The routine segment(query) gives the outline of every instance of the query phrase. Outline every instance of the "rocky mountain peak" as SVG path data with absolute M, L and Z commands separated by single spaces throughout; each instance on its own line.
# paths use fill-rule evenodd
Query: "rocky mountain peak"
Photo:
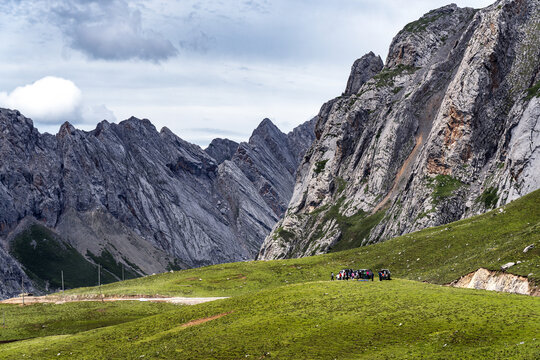
M 405 67 L 414 68 L 425 66 L 430 61 L 432 56 L 444 45 L 448 43 L 454 44 L 459 38 L 463 32 L 465 28 L 469 23 L 476 12 L 473 8 L 459 8 L 455 3 L 429 12 L 424 15 L 419 19 L 408 24 L 398 33 L 391 43 L 386 63 L 386 68 L 391 68 L 400 65 Z
M 76 131 L 75 127 L 70 123 L 67 121 L 63 123 L 59 129 L 57 136 L 62 138 L 63 137 L 74 134 Z
M 380 56 L 376 56 L 373 52 L 369 52 L 369 53 L 356 60 L 352 66 L 351 71 L 344 94 L 345 95 L 349 95 L 356 94 L 363 84 L 364 84 L 370 79 L 382 70 L 384 64 Z
M 250 144 L 255 145 L 261 141 L 265 141 L 262 139 L 270 139 L 283 138 L 287 136 L 269 119 L 265 118 L 258 126 L 253 132 L 249 140 Z
M 30 137 L 33 132 L 37 131 L 33 126 L 32 120 L 25 117 L 17 110 L 12 110 L 8 109 L 0 108 L 0 137 L 19 138 Z
M 140 119 L 136 117 L 132 116 L 130 118 L 122 121 L 118 123 L 118 126 L 124 128 L 134 129 L 138 129 L 142 131 L 147 131 L 158 134 L 158 132 L 154 125 L 147 119 L 146 118 Z
M 238 148 L 239 144 L 237 142 L 227 139 L 217 138 L 212 140 L 212 141 L 205 150 L 206 154 L 207 153 L 216 160 L 219 165 L 226 160 L 231 160 Z
M 100 132 L 109 129 L 111 124 L 110 122 L 106 120 L 101 120 L 96 126 L 95 132 Z

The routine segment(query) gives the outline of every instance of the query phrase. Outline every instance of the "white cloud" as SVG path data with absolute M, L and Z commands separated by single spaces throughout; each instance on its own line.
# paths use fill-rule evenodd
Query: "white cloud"
M 82 95 L 81 91 L 72 81 L 61 78 L 51 76 L 47 76 L 28 85 L 17 87 L 10 93 L 4 92 L 0 93 L 0 104 L 5 107 L 19 110 L 27 116 L 41 122 L 56 122 L 73 118 L 81 105 Z
M 106 118 L 111 121 L 115 120 L 114 114 L 103 105 L 88 105 L 83 102 L 82 92 L 72 81 L 58 77 L 50 76 L 46 76 L 30 84 L 18 87 L 9 93 L 5 92 L 0 92 L 0 106 L 18 110 L 26 116 L 31 118 L 39 124 L 57 124 L 68 121 L 78 124 L 91 123 L 95 123 Z

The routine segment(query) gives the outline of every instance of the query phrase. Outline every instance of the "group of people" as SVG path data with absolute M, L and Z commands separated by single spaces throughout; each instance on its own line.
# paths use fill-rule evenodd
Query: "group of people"
M 373 271 L 366 269 L 357 270 L 349 269 L 344 269 L 339 272 L 335 277 L 336 280 L 369 280 L 373 281 L 374 275 Z M 332 271 L 331 276 L 331 280 L 334 280 L 334 274 Z
M 345 269 L 341 270 L 336 276 L 332 271 L 331 276 L 331 280 L 360 280 L 368 281 L 369 280 L 374 281 L 374 274 L 372 270 L 368 269 L 355 270 L 351 269 Z M 378 271 L 379 281 L 386 280 L 390 280 L 390 271 L 386 269 Z

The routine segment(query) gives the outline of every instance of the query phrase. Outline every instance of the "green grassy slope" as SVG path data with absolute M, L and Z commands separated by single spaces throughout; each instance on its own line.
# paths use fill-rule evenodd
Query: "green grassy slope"
M 134 295 L 207 296 L 232 296 L 293 283 L 328 279 L 331 271 L 336 272 L 343 268 L 389 268 L 395 277 L 445 284 L 481 267 L 499 271 L 501 265 L 511 261 L 522 261 L 507 272 L 530 277 L 531 281 L 538 283 L 540 278 L 540 191 L 536 191 L 503 207 L 482 215 L 443 226 L 427 229 L 373 245 L 335 253 L 298 259 L 265 262 L 261 261 L 225 264 L 158 275 L 110 284 L 103 287 L 104 293 L 110 295 Z M 68 292 L 72 294 L 98 294 L 98 288 L 82 288 Z M 523 249 L 532 244 L 536 245 L 531 251 L 523 254 Z
M 37 304 L 29 306 L 8 305 L 0 304 L 0 343 L 25 339 L 55 335 L 73 334 L 88 330 L 127 322 L 178 308 L 179 306 L 163 303 L 152 304 L 147 302 L 131 302 L 118 302 L 114 303 L 90 302 L 67 303 L 58 305 L 52 304 Z M 1 327 L 5 318 L 6 327 Z
M 317 282 L 289 285 L 195 306 L 185 306 L 166 313 L 118 325 L 65 336 L 54 336 L 0 345 L 0 359 L 46 359 L 50 358 L 105 359 L 214 359 L 266 358 L 285 359 L 393 359 L 416 358 L 445 359 L 451 358 L 468 359 L 536 359 L 540 357 L 540 301 L 532 297 L 444 287 L 405 280 L 386 282 Z M 222 317 L 187 327 L 182 324 L 218 315 Z
M 55 288 L 61 288 L 61 270 L 64 270 L 64 283 L 66 288 L 85 286 L 89 284 L 97 284 L 98 280 L 97 271 L 97 266 L 91 263 L 74 248 L 69 244 L 61 239 L 50 230 L 40 225 L 34 224 L 15 237 L 11 246 L 11 252 L 23 266 L 26 272 L 41 288 L 45 288 L 45 281 L 49 282 L 50 287 Z M 110 283 L 118 280 L 103 267 L 100 280 L 104 283 Z

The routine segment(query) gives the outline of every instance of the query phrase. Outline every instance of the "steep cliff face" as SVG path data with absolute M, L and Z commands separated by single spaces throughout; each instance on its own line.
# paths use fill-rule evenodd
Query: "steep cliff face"
M 0 241 L 4 249 L 0 256 L 8 258 L 16 233 L 24 230 L 26 222 L 37 223 L 51 233 L 53 238 L 63 239 L 91 262 L 98 263 L 107 259 L 110 275 L 118 279 L 121 266 L 138 275 L 164 271 L 171 268 L 198 266 L 253 258 L 277 219 L 278 214 L 265 195 L 267 191 L 282 203 L 287 203 L 292 191 L 296 166 L 302 155 L 292 151 L 305 151 L 310 134 L 314 138 L 313 127 L 308 125 L 297 131 L 307 144 L 289 147 L 289 138 L 266 119 L 254 133 L 249 144 L 237 144 L 224 140 L 212 142 L 215 146 L 206 152 L 199 147 L 182 140 L 165 127 L 159 133 L 149 121 L 131 118 L 118 124 L 103 121 L 92 131 L 85 133 L 65 122 L 56 135 L 40 134 L 33 126 L 32 121 L 16 111 L 0 109 Z M 0 268 L 11 275 L 11 293 L 18 291 L 17 285 L 24 276 L 13 258 L 2 262 Z M 255 154 L 243 158 L 239 154 Z M 35 239 L 29 239 L 35 248 Z
M 506 203 L 540 187 L 540 124 L 540 2 L 533 0 L 502 0 L 480 11 L 451 5 L 430 12 L 404 28 L 393 40 L 384 68 L 374 76 L 372 70 L 359 71 L 355 63 L 345 93 L 322 106 L 316 127 L 316 140 L 301 163 L 294 192 L 286 215 L 266 239 L 259 254 L 262 259 L 302 256 L 326 252 L 340 242 L 340 248 L 364 245 L 427 227 L 443 224 L 476 214 Z M 358 78 L 368 80 L 357 89 L 350 86 Z

